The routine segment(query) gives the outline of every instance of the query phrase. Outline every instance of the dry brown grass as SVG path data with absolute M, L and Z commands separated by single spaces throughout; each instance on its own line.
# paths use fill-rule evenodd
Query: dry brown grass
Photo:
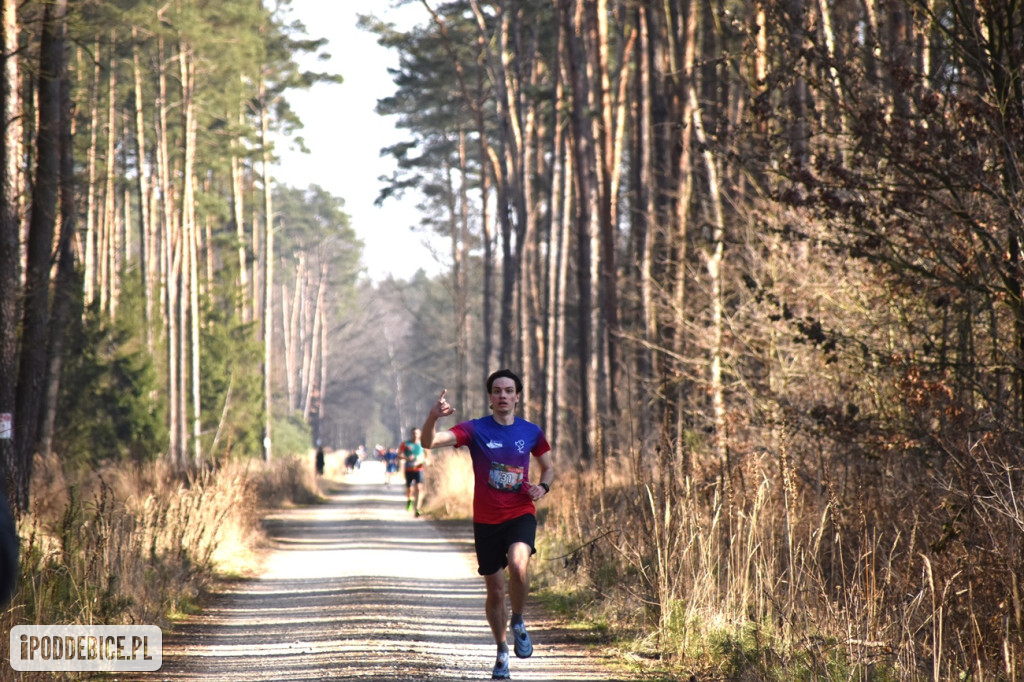
M 457 518 L 468 519 L 472 517 L 473 494 L 474 480 L 471 459 L 467 451 L 463 449 L 444 448 L 431 451 L 428 465 L 425 470 L 425 509 L 429 514 L 442 518 Z
M 31 512 L 18 521 L 22 543 L 20 587 L 8 609 L 0 615 L 0 629 L 6 631 L 18 624 L 166 624 L 178 614 L 193 611 L 217 576 L 250 574 L 257 568 L 262 535 L 258 523 L 262 509 L 314 500 L 319 494 L 310 458 L 280 458 L 268 465 L 256 460 L 224 462 L 219 466 L 185 474 L 172 471 L 162 462 L 139 468 L 110 466 L 88 473 L 73 485 L 64 480 L 56 461 L 37 463 Z M 9 660 L 7 638 L 0 640 L 0 659 Z M 61 679 L 51 672 L 40 678 L 20 673 L 17 679 Z
M 558 560 L 538 562 L 542 581 L 583 617 L 633 639 L 627 646 L 673 669 L 715 679 L 919 680 L 924 679 L 1020 679 L 1022 658 L 1021 555 L 1024 514 L 1012 495 L 1022 468 L 1007 461 L 973 454 L 972 478 L 958 481 L 924 477 L 906 483 L 904 496 L 879 494 L 838 497 L 798 469 L 781 442 L 779 452 L 748 457 L 743 464 L 742 481 L 726 496 L 713 476 L 699 481 L 662 470 L 657 463 L 634 458 L 609 461 L 605 473 L 562 471 L 548 503 L 541 556 Z M 956 513 L 955 525 L 944 521 Z

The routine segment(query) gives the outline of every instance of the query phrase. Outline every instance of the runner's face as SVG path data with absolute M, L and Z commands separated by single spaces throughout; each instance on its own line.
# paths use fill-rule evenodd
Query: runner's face
M 499 377 L 493 381 L 490 394 L 490 402 L 495 412 L 504 413 L 513 413 L 519 397 L 516 391 L 515 383 L 513 379 L 505 377 Z

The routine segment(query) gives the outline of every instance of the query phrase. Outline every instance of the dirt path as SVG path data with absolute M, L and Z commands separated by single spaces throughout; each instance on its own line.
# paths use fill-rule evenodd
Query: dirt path
M 371 464 L 332 491 L 327 504 L 277 513 L 266 521 L 274 549 L 261 579 L 229 585 L 200 616 L 164 633 L 163 668 L 146 680 L 313 680 L 354 679 L 387 681 L 489 679 L 495 649 L 483 615 L 484 583 L 477 575 L 469 523 L 437 523 L 415 518 L 404 509 L 404 491 L 400 486 L 384 487 L 382 474 Z M 530 603 L 526 615 L 535 647 L 533 658 L 511 661 L 512 680 L 625 680 L 629 677 L 613 672 L 598 648 L 584 648 Z

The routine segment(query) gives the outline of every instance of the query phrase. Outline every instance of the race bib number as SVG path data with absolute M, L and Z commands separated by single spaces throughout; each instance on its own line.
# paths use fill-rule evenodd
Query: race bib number
M 492 461 L 489 474 L 489 486 L 498 490 L 509 492 L 515 492 L 520 489 L 524 476 L 524 468 Z

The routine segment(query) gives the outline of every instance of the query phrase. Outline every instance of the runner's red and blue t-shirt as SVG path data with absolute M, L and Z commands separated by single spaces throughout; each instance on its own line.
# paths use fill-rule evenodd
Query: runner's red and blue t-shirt
M 475 480 L 473 521 L 477 523 L 496 524 L 530 513 L 535 513 L 535 504 L 524 489 L 524 484 L 529 483 L 529 468 L 531 456 L 540 457 L 551 449 L 539 426 L 517 417 L 511 425 L 501 425 L 491 415 L 457 424 L 451 430 L 457 441 L 457 447 L 468 447 L 471 454 Z

